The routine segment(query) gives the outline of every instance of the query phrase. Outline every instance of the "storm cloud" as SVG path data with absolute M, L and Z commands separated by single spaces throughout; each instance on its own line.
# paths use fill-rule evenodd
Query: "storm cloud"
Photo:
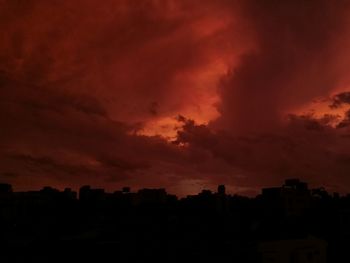
M 350 185 L 348 177 L 350 170 L 349 96 L 350 36 L 349 3 L 345 1 L 226 1 L 123 1 L 13 1 L 1 0 L 0 5 L 0 25 L 1 29 L 0 54 L 0 180 L 14 184 L 15 189 L 39 188 L 45 185 L 78 187 L 83 184 L 91 184 L 112 190 L 127 185 L 135 188 L 148 187 L 165 187 L 171 192 L 181 195 L 193 193 L 204 187 L 213 188 L 216 184 L 225 183 L 230 192 L 253 194 L 262 186 L 280 183 L 287 177 L 299 177 L 315 185 L 321 184 L 335 191 L 346 192 Z M 304 113 L 299 110 L 311 106 L 317 114 Z M 320 98 L 328 103 L 325 114 L 320 102 Z

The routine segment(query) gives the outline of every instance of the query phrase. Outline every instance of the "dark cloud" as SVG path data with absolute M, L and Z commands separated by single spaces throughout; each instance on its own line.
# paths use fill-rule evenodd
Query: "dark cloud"
M 179 142 L 185 143 L 188 147 L 210 152 L 214 158 L 222 159 L 229 165 L 236 168 L 235 174 L 230 175 L 235 184 L 242 186 L 253 186 L 258 187 L 277 184 L 287 177 L 299 177 L 315 185 L 326 185 L 335 190 L 346 191 L 350 182 L 347 175 L 350 171 L 346 161 L 350 153 L 349 149 L 350 143 L 348 136 L 349 130 L 341 132 L 336 128 L 327 124 L 323 118 L 317 119 L 311 116 L 304 116 L 292 115 L 289 120 L 287 126 L 273 133 L 262 133 L 254 135 L 240 136 L 234 136 L 230 134 L 209 132 L 208 128 L 201 125 L 197 126 L 191 122 L 186 124 L 183 131 L 179 132 Z M 202 132 L 206 128 L 208 132 Z
M 126 121 L 144 121 L 154 117 L 149 115 L 149 103 L 155 101 L 162 104 L 162 115 L 176 114 L 195 103 L 188 94 L 188 90 L 198 99 L 203 89 L 203 85 L 192 85 L 197 72 L 216 62 L 218 53 L 226 52 L 228 48 L 222 41 L 227 25 L 219 23 L 222 18 L 227 18 L 227 11 L 217 4 L 206 1 L 189 3 L 185 1 L 163 1 L 146 1 L 142 4 L 128 1 L 106 1 L 102 4 L 95 1 L 83 1 L 79 0 L 72 3 L 63 2 L 29 1 L 26 5 L 20 1 L 3 1 L 0 15 L 3 20 L 2 40 L 0 44 L 0 69 L 14 78 L 40 86 L 55 85 L 55 89 L 77 93 L 84 93 L 102 100 L 105 108 L 114 119 Z
M 180 195 L 196 192 L 202 187 L 213 187 L 219 183 L 227 183 L 229 190 L 253 194 L 261 186 L 280 183 L 285 177 L 300 177 L 314 184 L 321 184 L 343 192 L 350 186 L 348 161 L 350 154 L 349 112 L 344 117 L 336 115 L 334 111 L 349 104 L 349 92 L 338 93 L 332 97 L 329 112 L 320 118 L 310 114 L 299 114 L 293 110 L 320 98 L 328 98 L 334 91 L 349 85 L 349 3 L 345 1 L 225 1 L 144 1 L 140 2 L 107 0 L 102 3 L 95 1 L 6 1 L 0 1 L 0 25 L 2 34 L 0 44 L 0 179 L 13 183 L 18 190 L 46 185 L 78 187 L 83 184 L 92 184 L 112 190 L 125 184 L 134 187 L 165 187 Z
M 60 164 L 51 158 L 46 156 L 35 157 L 30 155 L 22 154 L 14 154 L 6 157 L 29 166 L 33 168 L 37 171 L 43 170 L 43 171 L 51 174 L 59 172 L 58 173 L 62 172 L 68 175 L 75 174 L 79 172 L 86 172 L 86 171 L 85 167 L 72 165 Z
M 338 123 L 336 127 L 339 128 L 347 128 L 350 124 L 350 110 L 347 110 L 345 113 L 344 118 Z
M 159 104 L 156 102 L 152 102 L 150 106 L 149 111 L 152 115 L 158 115 L 159 108 Z
M 38 86 L 16 81 L 0 75 L 0 95 L 1 93 L 0 103 L 5 104 L 16 104 L 25 107 L 29 110 L 34 110 L 53 111 L 61 113 L 72 110 L 86 114 L 91 114 L 106 117 L 107 114 L 105 109 L 97 99 L 86 95 L 87 94 L 72 92 L 64 92 L 58 89 L 55 86 L 47 87 Z
M 104 157 L 106 158 L 102 158 L 98 159 L 99 162 L 104 165 L 113 167 L 123 171 L 133 171 L 139 169 L 147 169 L 148 167 L 148 165 L 140 163 L 130 163 L 129 161 L 118 158 L 112 157 L 108 158 Z
M 347 15 L 349 11 L 349 3 L 345 1 L 281 1 L 270 0 L 266 1 L 242 1 L 242 10 L 246 17 L 246 21 L 254 30 L 256 48 L 242 57 L 239 65 L 235 68 L 223 79 L 220 89 L 221 101 L 219 108 L 222 115 L 213 125 L 236 132 L 250 132 L 275 129 L 279 125 L 284 114 L 294 108 L 306 103 L 319 96 L 326 96 L 348 77 L 343 72 L 348 65 L 338 60 L 339 54 L 348 50 L 344 45 L 342 51 L 338 44 L 344 40 L 343 35 L 348 33 Z
M 18 176 L 18 174 L 11 172 L 3 172 L 0 174 L 0 178 L 2 178 L 2 180 L 7 181 L 9 179 L 13 179 L 13 178 Z
M 337 108 L 345 104 L 346 105 L 350 104 L 350 92 L 342 92 L 337 94 L 332 97 L 332 102 L 330 106 L 332 108 Z

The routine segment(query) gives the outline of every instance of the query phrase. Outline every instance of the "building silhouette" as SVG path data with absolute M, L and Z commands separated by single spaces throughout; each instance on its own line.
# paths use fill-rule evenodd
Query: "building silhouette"
M 84 261 L 147 262 L 250 262 L 254 263 L 271 262 L 292 262 L 296 263 L 309 262 L 350 262 L 348 250 L 350 246 L 350 195 L 329 194 L 324 188 L 309 189 L 308 184 L 297 179 L 287 179 L 282 186 L 261 189 L 261 194 L 252 198 L 227 193 L 224 185 L 219 185 L 216 192 L 206 189 L 195 195 L 190 195 L 180 199 L 162 189 L 141 189 L 133 192 L 128 186 L 111 192 L 89 186 L 81 186 L 78 194 L 68 187 L 62 191 L 48 186 L 38 191 L 15 192 L 10 184 L 0 184 L 0 244 L 4 251 L 0 255 L 1 262 L 62 262 L 68 259 L 80 262 Z M 15 251 L 25 251 L 25 253 L 15 253 Z
M 310 205 L 311 198 L 311 194 L 307 184 L 308 183 L 302 182 L 298 179 L 287 179 L 282 187 L 278 187 L 266 188 L 262 189 L 262 197 L 264 205 L 265 212 L 276 215 L 277 214 L 285 216 L 302 216 L 306 212 Z

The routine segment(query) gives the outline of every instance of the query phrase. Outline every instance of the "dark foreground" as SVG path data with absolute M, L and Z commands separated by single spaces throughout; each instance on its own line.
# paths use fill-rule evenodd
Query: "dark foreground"
M 132 194 L 128 188 L 112 193 L 106 193 L 101 189 L 81 188 L 78 199 L 75 193 L 67 189 L 63 192 L 47 187 L 40 191 L 22 192 L 13 192 L 10 185 L 0 183 L 0 239 L 1 245 L 0 262 L 82 262 L 86 261 L 103 262 L 274 262 L 302 263 L 350 262 L 350 196 L 329 195 L 323 188 L 310 190 L 304 182 L 295 179 L 289 180 L 281 187 L 263 189 L 262 194 L 254 198 L 226 195 L 224 186 L 219 186 L 216 194 L 206 190 L 197 195 L 178 200 L 175 196 L 166 194 L 165 189 L 144 189 Z

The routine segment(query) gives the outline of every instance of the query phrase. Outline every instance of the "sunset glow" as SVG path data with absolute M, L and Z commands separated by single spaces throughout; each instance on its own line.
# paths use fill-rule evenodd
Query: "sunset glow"
M 231 191 L 251 192 L 267 184 L 273 184 L 288 176 L 332 187 L 341 191 L 350 186 L 350 167 L 345 160 L 350 156 L 350 80 L 348 72 L 350 65 L 350 5 L 342 1 L 197 1 L 147 0 L 138 2 L 122 0 L 114 1 L 10 1 L 0 1 L 1 40 L 0 45 L 0 180 L 11 183 L 19 189 L 37 188 L 47 184 L 76 187 L 82 184 L 93 184 L 110 189 L 126 185 L 133 187 L 153 186 L 166 187 L 182 195 L 194 191 L 199 186 L 212 186 L 224 182 Z

